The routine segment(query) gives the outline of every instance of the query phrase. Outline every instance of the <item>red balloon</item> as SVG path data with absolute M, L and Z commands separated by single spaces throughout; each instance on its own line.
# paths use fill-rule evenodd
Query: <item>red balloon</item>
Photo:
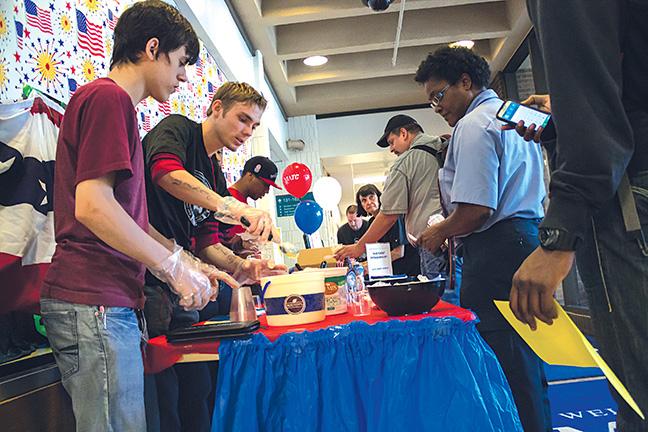
M 304 164 L 295 162 L 289 165 L 284 170 L 282 176 L 282 182 L 287 192 L 296 197 L 299 198 L 303 197 L 310 189 L 312 181 L 312 174 L 309 168 Z

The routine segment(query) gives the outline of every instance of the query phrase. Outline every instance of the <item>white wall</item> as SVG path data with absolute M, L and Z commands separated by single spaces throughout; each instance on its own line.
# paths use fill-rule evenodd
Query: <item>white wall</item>
M 290 139 L 302 139 L 306 144 L 304 151 L 288 151 L 288 160 L 278 164 L 280 173 L 289 164 L 293 162 L 300 162 L 306 164 L 310 169 L 313 176 L 313 185 L 322 175 L 322 170 L 319 152 L 319 140 L 317 126 L 315 116 L 311 115 L 309 116 L 291 117 L 288 121 L 288 135 Z M 277 218 L 277 226 L 281 228 L 283 241 L 288 241 L 301 248 L 303 245 L 302 233 L 298 228 L 294 220 L 294 216 Z M 322 226 L 317 231 L 325 246 L 331 246 L 337 243 L 336 238 L 337 226 L 334 215 L 329 211 L 325 211 Z M 284 194 L 288 193 L 283 191 Z
M 393 116 L 399 114 L 407 114 L 417 120 L 427 134 L 439 135 L 451 132 L 451 129 L 443 119 L 430 108 L 419 109 L 356 115 L 323 119 L 317 119 L 320 150 L 320 157 L 330 157 L 379 151 L 380 149 L 375 143 L 380 138 L 389 119 Z
M 268 101 L 268 106 L 262 120 L 278 144 L 284 151 L 287 133 L 287 122 L 283 117 L 279 108 L 279 104 L 270 90 L 270 85 L 257 68 L 262 66 L 262 62 L 255 62 L 255 58 L 250 52 L 224 0 L 175 0 L 179 9 L 189 20 L 209 51 L 214 57 L 228 80 L 248 82 L 260 91 Z

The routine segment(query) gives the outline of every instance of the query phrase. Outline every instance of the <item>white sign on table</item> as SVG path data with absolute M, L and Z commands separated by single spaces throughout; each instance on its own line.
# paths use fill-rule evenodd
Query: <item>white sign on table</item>
M 368 267 L 368 273 L 370 278 L 373 278 L 393 275 L 393 271 L 390 250 L 390 243 L 371 243 L 366 245 L 366 251 Z

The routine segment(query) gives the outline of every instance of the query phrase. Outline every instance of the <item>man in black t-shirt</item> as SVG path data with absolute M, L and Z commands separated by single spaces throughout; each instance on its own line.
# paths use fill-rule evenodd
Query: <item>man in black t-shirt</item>
M 226 189 L 223 175 L 214 153 L 223 148 L 235 151 L 249 138 L 258 125 L 267 101 L 253 88 L 245 83 L 225 83 L 215 92 L 204 123 L 197 123 L 181 115 L 172 115 L 162 120 L 143 140 L 147 199 L 150 224 L 164 235 L 175 239 L 183 247 L 192 251 L 204 261 L 232 274 L 239 283 L 257 282 L 262 276 L 286 273 L 286 266 L 277 266 L 265 260 L 239 258 L 219 242 L 223 227 L 218 220 L 228 215 L 227 220 L 240 221 L 243 216 L 251 223 L 248 231 L 265 239 L 275 229 L 267 213 L 241 203 L 229 195 Z M 160 422 L 164 429 L 201 431 L 210 429 L 210 408 L 208 398 L 213 383 L 206 363 L 192 363 L 172 367 L 156 375 Z M 162 282 L 147 272 L 145 289 L 146 297 L 145 312 L 151 336 L 164 334 L 173 329 L 188 326 L 199 321 L 198 311 L 187 312 L 178 307 L 176 299 Z M 227 312 L 230 305 L 224 305 L 221 312 Z
M 349 205 L 346 210 L 347 223 L 340 227 L 337 232 L 337 239 L 339 244 L 348 245 L 356 243 L 365 233 L 369 226 L 368 222 L 357 215 L 357 211 L 358 209 L 356 205 Z

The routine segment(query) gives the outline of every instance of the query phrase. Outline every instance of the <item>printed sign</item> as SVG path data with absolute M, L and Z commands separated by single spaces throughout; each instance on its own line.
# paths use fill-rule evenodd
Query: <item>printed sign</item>
M 390 250 L 390 243 L 372 243 L 366 245 L 366 249 L 368 268 L 369 277 L 373 278 L 385 276 L 393 276 L 393 271 Z

